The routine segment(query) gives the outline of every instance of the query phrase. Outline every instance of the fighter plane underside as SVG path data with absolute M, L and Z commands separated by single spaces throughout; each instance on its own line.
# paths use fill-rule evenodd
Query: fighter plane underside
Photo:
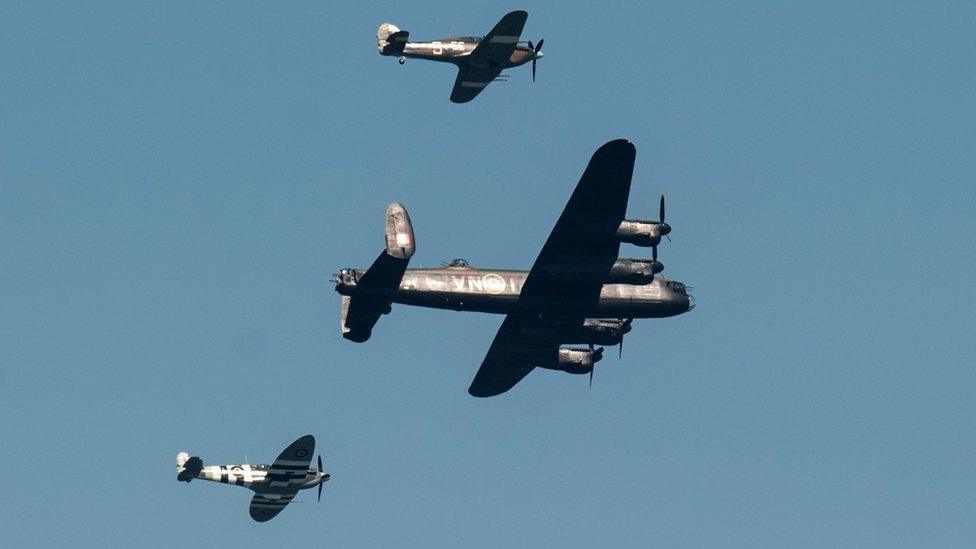
M 250 505 L 250 515 L 255 521 L 264 522 L 276 517 L 293 499 L 299 490 L 318 487 L 318 499 L 321 500 L 322 485 L 332 477 L 323 470 L 321 454 L 318 458 L 318 469 L 310 469 L 310 464 L 316 441 L 311 434 L 298 439 L 286 448 L 271 465 L 239 464 L 204 466 L 202 459 L 181 451 L 176 457 L 177 480 L 189 483 L 194 479 L 198 479 L 246 487 L 255 492 Z
M 377 47 L 381 55 L 398 56 L 401 66 L 409 58 L 421 59 L 451 63 L 457 66 L 459 70 L 450 99 L 456 103 L 466 103 L 479 94 L 487 85 L 496 80 L 504 80 L 503 70 L 525 64 L 531 61 L 533 82 L 536 74 L 536 63 L 543 55 L 541 51 L 544 40 L 535 45 L 531 42 L 520 42 L 519 38 L 527 18 L 527 12 L 519 10 L 506 14 L 485 37 L 455 37 L 423 42 L 409 42 L 409 33 L 389 23 L 382 24 L 377 31 Z

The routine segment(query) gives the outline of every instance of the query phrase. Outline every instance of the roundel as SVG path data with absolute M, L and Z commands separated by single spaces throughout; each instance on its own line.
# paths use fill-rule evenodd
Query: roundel
M 308 453 L 308 451 L 304 449 L 299 449 L 295 452 L 295 456 L 300 457 L 305 457 Z
M 497 274 L 492 273 L 482 276 L 483 287 L 486 292 L 490 294 L 495 295 L 502 293 L 505 289 L 506 285 L 505 280 Z

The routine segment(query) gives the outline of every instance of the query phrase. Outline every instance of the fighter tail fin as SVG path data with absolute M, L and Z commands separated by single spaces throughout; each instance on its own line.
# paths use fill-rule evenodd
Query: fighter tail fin
M 393 24 L 388 23 L 384 23 L 378 28 L 377 35 L 378 52 L 383 55 L 399 55 L 403 52 L 409 36 L 409 32 L 401 30 Z
M 192 457 L 186 452 L 179 452 L 176 457 L 177 475 L 177 481 L 189 482 L 198 476 L 202 470 L 203 465 L 202 459 L 198 457 Z

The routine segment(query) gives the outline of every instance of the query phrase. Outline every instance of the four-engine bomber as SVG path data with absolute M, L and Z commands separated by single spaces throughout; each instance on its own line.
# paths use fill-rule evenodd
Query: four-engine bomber
M 477 397 L 493 396 L 505 392 L 536 367 L 590 375 L 603 352 L 594 345 L 621 345 L 635 318 L 657 318 L 675 316 L 691 310 L 695 303 L 685 284 L 661 277 L 664 266 L 657 258 L 657 247 L 672 228 L 664 222 L 665 202 L 661 196 L 659 221 L 627 220 L 625 215 L 636 151 L 631 142 L 616 139 L 596 151 L 531 270 L 477 269 L 461 258 L 434 269 L 407 269 L 416 246 L 412 224 L 405 208 L 396 202 L 388 207 L 386 218 L 386 246 L 369 269 L 344 268 L 337 273 L 335 290 L 341 295 L 341 330 L 344 338 L 358 343 L 368 340 L 379 317 L 390 312 L 392 303 L 462 311 L 475 311 L 507 315 L 468 392 Z M 652 248 L 651 259 L 618 258 L 620 243 Z M 562 345 L 585 343 L 589 348 L 566 348 Z

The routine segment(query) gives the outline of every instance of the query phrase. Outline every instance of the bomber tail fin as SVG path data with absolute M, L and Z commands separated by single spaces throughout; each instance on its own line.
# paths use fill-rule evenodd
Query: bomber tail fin
M 343 296 L 341 304 L 341 330 L 344 338 L 356 342 L 365 342 L 370 336 L 373 327 L 381 315 L 389 313 L 391 309 L 390 296 L 398 289 L 410 259 L 415 252 L 415 240 L 411 221 L 405 207 L 398 203 L 391 203 L 388 208 L 385 220 L 386 248 L 377 258 L 366 272 L 356 282 L 356 290 L 353 296 Z
M 189 482 L 198 476 L 202 470 L 203 466 L 202 458 L 196 457 L 192 457 L 186 452 L 179 452 L 176 457 L 177 477 L 177 481 Z
M 394 25 L 389 23 L 384 23 L 378 28 L 377 35 L 378 52 L 383 55 L 401 55 L 409 37 L 409 31 L 403 31 Z

